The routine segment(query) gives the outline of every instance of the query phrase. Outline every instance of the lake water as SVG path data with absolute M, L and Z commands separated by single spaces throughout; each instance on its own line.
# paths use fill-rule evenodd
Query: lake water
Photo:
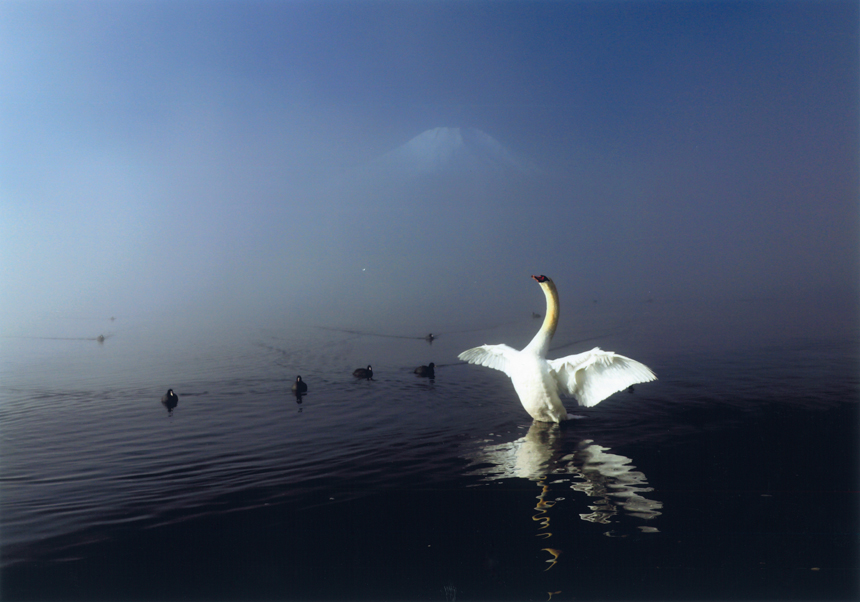
M 784 306 L 777 302 L 692 303 L 656 302 L 565 307 L 552 358 L 600 346 L 638 359 L 655 370 L 660 380 L 615 395 L 592 409 L 567 408 L 582 417 L 559 426 L 530 422 L 504 373 L 457 362 L 457 353 L 482 343 L 526 344 L 541 322 L 527 316 L 471 329 L 456 323 L 427 326 L 439 337 L 430 344 L 408 326 L 368 329 L 353 325 L 238 324 L 188 328 L 180 318 L 52 319 L 37 332 L 5 337 L 0 346 L 0 503 L 3 600 L 452 600 L 851 599 L 858 598 L 858 337 L 856 307 Z M 299 403 L 289 389 L 299 373 L 310 387 Z M 169 411 L 160 401 L 169 386 L 179 394 L 179 404 Z M 350 372 L 371 363 L 375 380 L 355 380 Z M 412 369 L 434 361 L 435 379 L 418 378 Z

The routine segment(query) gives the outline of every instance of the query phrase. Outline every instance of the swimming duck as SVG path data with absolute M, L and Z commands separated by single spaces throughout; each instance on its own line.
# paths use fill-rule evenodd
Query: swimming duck
M 168 415 L 172 415 L 172 411 L 177 407 L 178 403 L 178 396 L 174 393 L 172 389 L 169 389 L 167 393 L 162 397 L 161 402 L 168 411 Z
M 353 377 L 368 379 L 369 381 L 373 376 L 373 372 L 372 368 L 369 364 L 366 369 L 364 368 L 359 368 L 353 371 Z
M 306 393 L 308 388 L 307 384 L 303 381 L 301 376 L 297 376 L 296 380 L 292 386 L 292 391 L 295 393 Z
M 434 370 L 436 365 L 432 362 L 427 366 L 422 365 L 418 367 L 414 370 L 414 373 L 420 376 L 425 377 L 434 378 L 435 376 Z

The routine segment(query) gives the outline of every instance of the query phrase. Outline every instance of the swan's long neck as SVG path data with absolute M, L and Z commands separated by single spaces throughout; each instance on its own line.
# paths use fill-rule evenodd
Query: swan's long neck
M 540 283 L 546 297 L 547 305 L 546 314 L 541 328 L 529 344 L 525 349 L 538 353 L 541 357 L 545 357 L 549 348 L 549 344 L 556 330 L 559 317 L 559 309 L 558 294 L 554 283 L 550 280 Z

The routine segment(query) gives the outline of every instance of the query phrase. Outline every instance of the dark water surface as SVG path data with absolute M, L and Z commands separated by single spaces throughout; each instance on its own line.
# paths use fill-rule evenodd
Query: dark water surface
M 458 363 L 456 353 L 481 343 L 525 344 L 540 323 L 529 318 L 481 331 L 444 324 L 432 345 L 405 327 L 371 335 L 303 326 L 184 329 L 169 320 L 57 321 L 36 338 L 4 337 L 0 367 L 0 518 L 2 522 L 2 600 L 114 600 L 261 599 L 316 600 L 857 599 L 858 591 L 858 336 L 853 312 L 799 320 L 797 310 L 764 304 L 715 308 L 651 302 L 634 306 L 582 307 L 563 316 L 553 358 L 599 345 L 635 358 L 655 369 L 660 379 L 614 396 L 592 409 L 567 408 L 584 417 L 558 426 L 530 422 L 503 373 Z M 310 387 L 300 404 L 288 390 L 299 373 Z M 433 360 L 438 366 L 433 380 L 416 377 L 411 370 Z M 181 396 L 171 412 L 159 400 L 169 386 Z M 356 380 L 350 372 L 371 363 L 374 381 Z M 104 343 L 84 339 L 109 334 Z

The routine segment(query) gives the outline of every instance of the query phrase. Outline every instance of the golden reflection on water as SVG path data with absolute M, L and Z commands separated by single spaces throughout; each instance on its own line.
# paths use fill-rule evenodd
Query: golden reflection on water
M 538 513 L 532 517 L 532 521 L 537 521 L 541 523 L 538 529 L 547 529 L 550 523 L 550 518 L 547 514 L 547 510 L 553 506 L 555 502 L 549 502 L 544 498 L 549 491 L 549 487 L 545 483 L 545 477 L 543 477 L 537 481 L 542 488 L 541 494 L 537 498 L 539 501 L 535 507 Z M 537 536 L 550 537 L 551 533 L 547 532 L 539 533 Z
M 547 563 L 551 563 L 550 565 L 545 571 L 549 570 L 557 564 L 558 558 L 561 554 L 561 550 L 550 548 L 544 548 L 540 551 L 546 551 L 553 555 L 551 559 L 546 561 Z

